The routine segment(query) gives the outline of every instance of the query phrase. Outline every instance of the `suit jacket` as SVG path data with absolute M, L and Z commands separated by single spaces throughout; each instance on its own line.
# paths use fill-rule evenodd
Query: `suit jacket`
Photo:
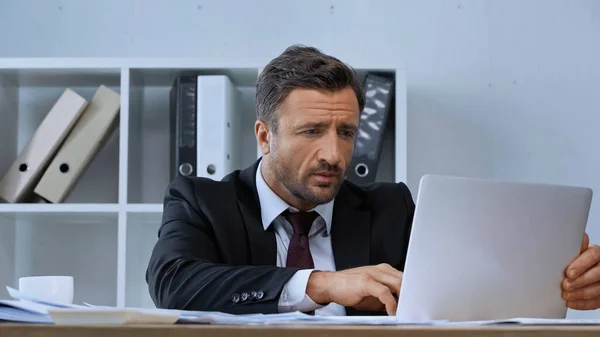
M 158 240 L 152 252 L 146 274 L 150 295 L 157 307 L 187 310 L 216 311 L 232 313 L 277 313 L 279 297 L 283 287 L 297 270 L 293 268 L 276 267 L 276 238 L 272 229 L 264 230 L 261 223 L 259 202 L 255 182 L 255 176 L 259 160 L 250 167 L 232 172 L 220 181 L 196 177 L 177 177 L 169 184 L 165 196 L 162 222 L 158 235 Z M 404 266 L 415 205 L 409 190 L 404 183 L 376 183 L 360 187 L 346 180 L 341 187 L 334 205 L 331 235 L 332 247 L 337 270 L 387 263 L 402 271 Z M 359 315 L 380 314 L 346 308 L 347 315 Z

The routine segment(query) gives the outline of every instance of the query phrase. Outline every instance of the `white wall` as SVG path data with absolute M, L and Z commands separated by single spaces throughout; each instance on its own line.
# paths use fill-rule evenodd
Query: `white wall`
M 600 156 L 595 148 L 600 141 L 600 1 L 592 0 L 377 0 L 285 1 L 183 0 L 169 1 L 147 0 L 115 0 L 93 1 L 71 0 L 0 0 L 0 56 L 183 56 L 206 55 L 274 57 L 291 43 L 305 43 L 342 54 L 359 53 L 368 58 L 370 54 L 391 53 L 406 61 L 408 69 L 409 141 L 409 185 L 416 191 L 419 177 L 426 172 L 583 185 L 600 190 Z M 593 202 L 589 231 L 592 241 L 600 242 L 600 197 Z

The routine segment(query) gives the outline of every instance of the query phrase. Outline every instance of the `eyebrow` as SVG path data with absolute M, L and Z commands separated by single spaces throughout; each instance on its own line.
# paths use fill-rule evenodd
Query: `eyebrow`
M 352 123 L 342 123 L 341 126 L 341 128 L 349 130 L 355 130 L 359 127 L 356 124 Z
M 298 127 L 299 129 L 310 128 L 322 128 L 327 126 L 327 124 L 326 123 L 318 122 L 308 122 Z M 350 123 L 345 122 L 341 123 L 340 128 L 350 130 L 355 130 L 358 128 L 355 124 L 351 123 Z

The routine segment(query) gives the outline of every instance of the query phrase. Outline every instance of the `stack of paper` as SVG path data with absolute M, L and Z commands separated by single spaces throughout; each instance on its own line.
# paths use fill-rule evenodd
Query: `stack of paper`
M 43 305 L 28 301 L 10 300 L 2 300 L 0 303 L 0 322 L 38 323 L 53 323 L 47 312 L 48 307 Z
M 178 312 L 163 310 L 139 309 L 104 307 L 94 307 L 81 305 L 67 304 L 46 301 L 35 298 L 7 286 L 8 293 L 15 300 L 4 300 L 0 301 L 0 322 L 40 323 L 45 324 L 155 324 L 173 324 L 177 322 L 182 315 Z
M 76 308 L 76 305 L 69 305 L 69 306 L 59 303 L 48 302 L 33 298 L 14 289 L 7 286 L 8 293 L 15 300 L 0 300 L 0 322 L 12 322 L 35 323 L 52 323 L 52 320 L 48 311 L 56 308 L 64 308 L 69 307 Z
M 103 306 L 62 304 L 44 301 L 31 297 L 7 286 L 9 294 L 15 300 L 6 300 L 0 301 L 0 322 L 9 322 L 51 324 L 92 324 L 96 325 L 133 324 L 207 324 L 230 325 L 367 325 L 389 325 L 400 326 L 404 325 L 431 326 L 472 326 L 513 324 L 518 325 L 595 325 L 600 324 L 600 319 L 589 319 L 581 320 L 559 319 L 518 318 L 487 321 L 452 322 L 448 321 L 408 322 L 397 321 L 396 317 L 384 316 L 327 316 L 309 315 L 298 312 L 275 314 L 255 314 L 239 315 L 217 312 L 174 310 L 142 308 L 120 308 Z

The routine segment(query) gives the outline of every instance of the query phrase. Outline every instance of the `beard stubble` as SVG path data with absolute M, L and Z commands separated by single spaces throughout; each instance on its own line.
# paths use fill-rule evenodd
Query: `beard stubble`
M 269 161 L 269 165 L 273 172 L 274 177 L 282 185 L 293 195 L 297 198 L 308 204 L 319 205 L 327 203 L 333 200 L 337 194 L 341 186 L 342 180 L 335 180 L 329 183 L 325 182 L 319 183 L 314 186 L 321 190 L 321 193 L 314 191 L 309 185 L 309 180 L 312 174 L 316 172 L 323 171 L 334 172 L 339 174 L 340 168 L 331 166 L 326 163 L 321 163 L 318 167 L 310 169 L 305 176 L 298 177 L 294 174 L 299 170 L 287 166 L 285 160 L 280 160 L 278 155 L 272 151 Z

